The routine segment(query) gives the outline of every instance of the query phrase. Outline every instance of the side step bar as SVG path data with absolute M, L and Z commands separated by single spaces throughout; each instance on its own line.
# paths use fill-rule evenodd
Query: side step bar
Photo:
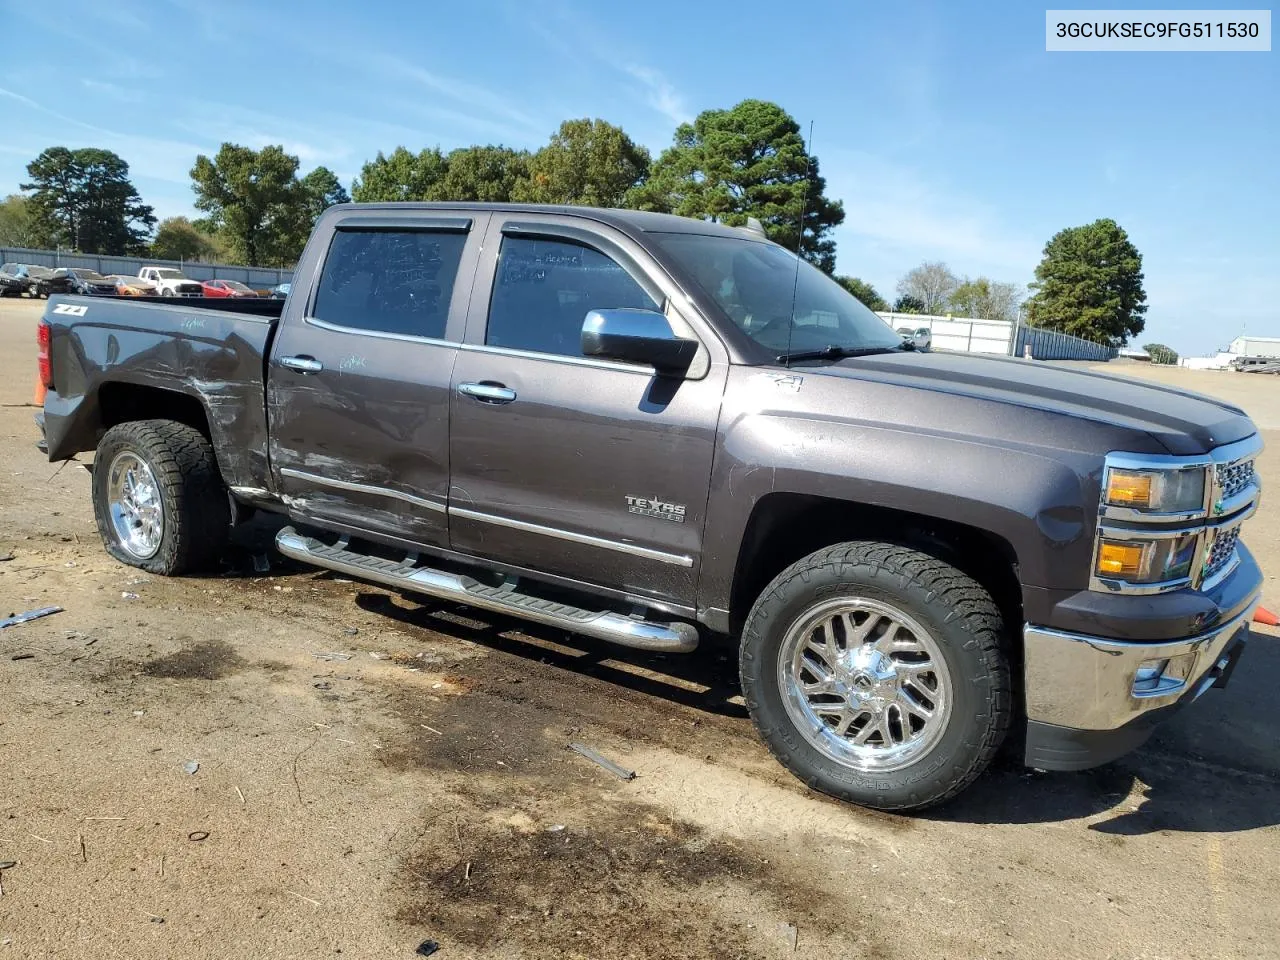
M 491 587 L 467 576 L 419 565 L 412 555 L 404 561 L 388 560 L 347 550 L 345 538 L 332 546 L 298 532 L 292 527 L 285 527 L 277 533 L 276 544 L 278 551 L 290 558 L 395 588 L 427 595 L 532 621 L 628 647 L 657 652 L 688 653 L 697 648 L 699 640 L 697 628 L 692 624 L 680 622 L 660 623 L 633 619 L 611 611 L 592 611 L 524 594 L 508 587 Z

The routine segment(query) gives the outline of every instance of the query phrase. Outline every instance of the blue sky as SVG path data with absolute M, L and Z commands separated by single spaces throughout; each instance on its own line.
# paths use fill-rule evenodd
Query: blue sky
M 862 276 L 890 297 L 901 274 L 925 259 L 946 261 L 957 273 L 1028 283 L 1046 240 L 1059 229 L 1109 215 L 1124 226 L 1144 256 L 1150 308 L 1144 341 L 1163 340 L 1186 354 L 1208 352 L 1241 331 L 1280 337 L 1280 75 L 1275 54 L 1045 53 L 1044 5 L 1025 3 L 734 2 L 611 4 L 573 0 L 513 0 L 242 3 L 237 0 L 74 0 L 48 7 L 25 0 L 0 0 L 0 27 L 6 39 L 0 59 L 0 196 L 16 190 L 28 161 L 47 145 L 105 146 L 129 161 L 137 188 L 160 216 L 193 213 L 188 172 L 197 153 L 213 153 L 224 139 L 256 146 L 281 142 L 309 167 L 325 163 L 348 182 L 379 149 L 497 143 L 536 149 L 566 117 L 598 116 L 620 125 L 657 155 L 680 120 L 751 97 L 775 100 L 813 132 L 830 196 L 844 200 L 848 219 L 837 232 L 839 272 Z

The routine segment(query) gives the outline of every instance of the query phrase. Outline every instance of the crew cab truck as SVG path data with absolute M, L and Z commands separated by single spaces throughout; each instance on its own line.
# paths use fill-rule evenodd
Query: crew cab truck
M 1262 576 L 1239 531 L 1258 504 L 1258 430 L 1239 408 L 1182 391 L 1015 359 L 917 351 L 840 286 L 784 249 L 742 229 L 654 213 L 515 205 L 382 204 L 333 206 L 319 218 L 286 300 L 133 303 L 55 296 L 40 327 L 44 441 L 51 461 L 92 450 L 94 511 L 106 549 L 120 561 L 161 575 L 198 572 L 217 558 L 231 528 L 249 507 L 288 515 L 276 543 L 283 554 L 343 574 L 641 649 L 694 655 L 701 641 L 729 638 L 738 646 L 743 697 L 761 734 L 778 759 L 814 789 L 879 809 L 915 810 L 953 797 L 980 774 L 1011 733 L 1029 766 L 1070 771 L 1109 761 L 1140 744 L 1157 721 L 1226 680 L 1243 649 Z
M 202 283 L 187 278 L 179 269 L 168 267 L 144 266 L 139 269 L 138 278 L 150 282 L 155 285 L 158 295 L 165 297 L 204 297 Z

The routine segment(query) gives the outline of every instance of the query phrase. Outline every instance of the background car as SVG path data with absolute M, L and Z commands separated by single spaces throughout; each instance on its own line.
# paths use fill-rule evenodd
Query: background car
M 139 278 L 120 275 L 113 275 L 107 278 L 114 282 L 116 294 L 122 296 L 158 296 L 158 289 L 155 284 L 150 281 Z
M 258 293 L 240 281 L 216 279 L 202 282 L 203 296 L 208 297 L 257 297 Z
M 285 299 L 288 295 L 290 290 L 291 284 L 287 282 L 276 285 L 270 289 L 270 298 L 275 299 Z
M 24 293 L 31 297 L 48 296 L 48 291 L 44 281 L 51 277 L 53 271 L 48 268 L 36 265 L 17 263 L 7 263 L 0 267 L 0 274 L 18 282 L 17 285 L 11 282 L 6 285 L 11 289 L 16 289 L 19 294 Z
M 931 330 L 927 327 L 919 327 L 914 330 L 904 327 L 898 328 L 896 332 L 905 339 L 912 342 L 916 350 L 927 352 L 931 350 Z
M 48 284 L 50 293 L 72 293 L 80 295 L 115 295 L 117 286 L 112 279 L 88 268 L 60 268 L 55 270 Z

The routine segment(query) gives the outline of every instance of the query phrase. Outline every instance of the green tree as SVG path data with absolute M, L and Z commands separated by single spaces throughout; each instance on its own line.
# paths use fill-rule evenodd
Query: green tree
M 70 149 L 59 146 L 46 149 L 26 167 L 32 182 L 20 185 L 22 190 L 32 192 L 28 206 L 30 220 L 36 232 L 48 242 L 88 253 L 121 255 L 143 251 L 156 220 L 152 208 L 144 203 L 128 176 L 129 165 L 112 151 L 95 148 Z
M 1033 325 L 1066 333 L 1113 346 L 1122 346 L 1145 327 L 1146 295 L 1143 288 L 1142 257 L 1124 230 L 1112 219 L 1100 219 L 1090 224 L 1061 230 L 1045 245 L 1043 258 L 1035 272 L 1035 282 L 1028 286 L 1035 293 L 1028 302 L 1028 320 Z
M 1017 285 L 993 281 L 985 277 L 979 277 L 973 280 L 966 277 L 949 297 L 948 308 L 952 314 L 964 317 L 1012 322 L 1016 319 L 1020 300 Z
M 489 145 L 461 148 L 450 152 L 447 157 L 445 174 L 431 195 L 424 199 L 447 201 L 504 202 L 512 200 L 517 183 L 528 176 L 529 153 L 505 147 Z
M 158 226 L 150 248 L 150 256 L 158 259 L 207 261 L 216 260 L 218 256 L 218 248 L 213 237 L 197 228 L 187 217 L 176 216 L 164 219 Z
M 673 145 L 662 153 L 647 181 L 627 195 L 627 206 L 713 220 L 736 226 L 745 225 L 748 217 L 758 218 L 770 239 L 794 251 L 799 239 L 802 256 L 830 274 L 835 268 L 835 243 L 828 233 L 845 219 L 841 203 L 827 199 L 817 157 L 808 153 L 795 120 L 776 104 L 759 100 L 745 100 L 728 110 L 706 110 L 692 123 L 678 126 Z
M 397 147 L 389 157 L 379 152 L 374 160 L 363 164 L 359 177 L 352 184 L 352 198 L 359 203 L 426 200 L 435 196 L 447 169 L 447 160 L 438 148 L 428 148 L 415 155 L 403 147 Z
M 301 179 L 300 183 L 306 199 L 310 222 L 308 229 L 325 209 L 331 206 L 350 202 L 351 198 L 334 173 L 324 166 L 318 166 Z
M 0 201 L 0 246 L 10 246 L 34 248 L 51 246 L 53 244 L 41 232 L 34 221 L 31 212 L 29 199 L 19 194 L 13 194 Z
M 1163 344 L 1157 343 L 1149 343 L 1143 345 L 1142 349 L 1148 353 L 1153 363 L 1158 364 L 1170 365 L 1177 364 L 1179 357 L 1178 353 L 1171 348 Z
M 321 167 L 311 173 L 311 187 L 297 177 L 299 158 L 286 153 L 280 145 L 270 145 L 258 150 L 225 142 L 213 159 L 199 154 L 191 171 L 197 208 L 209 215 L 197 225 L 213 230 L 224 240 L 232 258 L 252 265 L 287 266 L 297 261 L 319 208 L 336 191 L 342 189 L 330 172 Z
M 650 155 L 644 147 L 638 146 L 620 128 L 599 119 L 584 119 L 564 121 L 547 145 L 536 152 L 528 161 L 528 177 L 516 185 L 513 199 L 524 202 L 588 205 L 602 207 L 621 207 L 628 192 L 644 180 L 650 165 Z
M 872 285 L 856 277 L 844 276 L 837 276 L 833 278 L 850 293 L 870 309 L 876 311 L 889 311 L 889 305 L 880 295 Z
M 923 314 L 926 312 L 924 302 L 909 294 L 901 294 L 896 300 L 893 305 L 893 312 L 908 314 Z
M 907 296 L 920 303 L 922 313 L 937 315 L 944 311 L 951 297 L 959 286 L 959 281 L 946 264 L 942 262 L 925 262 L 910 271 L 898 281 L 897 290 L 900 295 Z

